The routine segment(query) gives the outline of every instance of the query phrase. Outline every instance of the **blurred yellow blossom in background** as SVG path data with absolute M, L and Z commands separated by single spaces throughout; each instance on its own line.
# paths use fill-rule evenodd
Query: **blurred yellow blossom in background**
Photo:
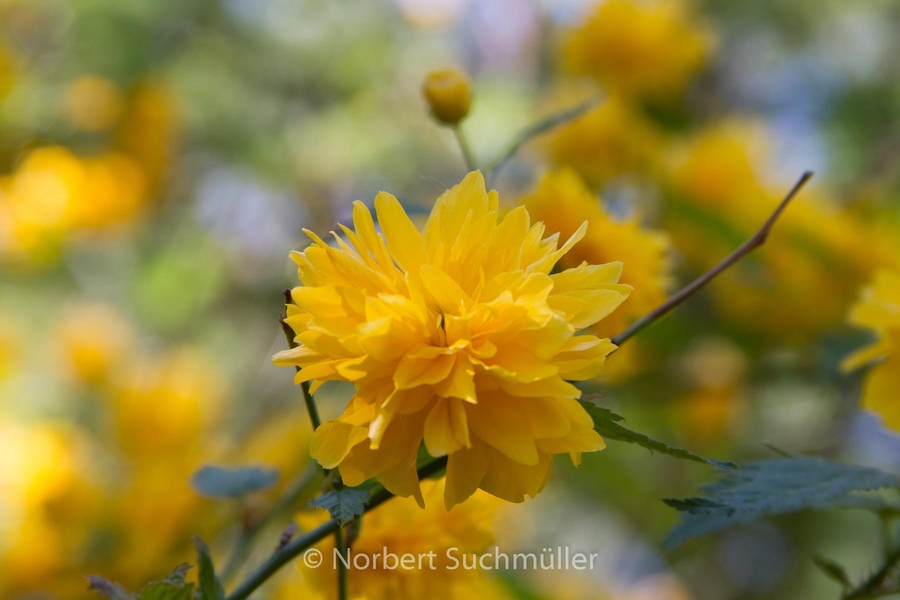
M 3 516 L 0 520 L 0 593 L 8 598 L 13 590 L 55 589 L 60 593 L 84 588 L 58 576 L 63 573 L 74 579 L 79 574 L 72 558 L 81 552 L 91 533 L 91 517 L 98 514 L 100 498 L 98 483 L 92 480 L 90 447 L 84 437 L 68 424 L 45 422 L 38 424 L 21 424 L 5 421 L 0 426 L 0 510 Z
M 681 93 L 692 76 L 704 66 L 712 44 L 711 34 L 681 0 L 608 0 L 596 4 L 581 24 L 569 32 L 564 42 L 562 61 L 565 68 L 574 73 L 592 76 L 611 92 L 640 97 L 657 97 Z
M 82 382 L 91 385 L 103 384 L 108 381 L 114 367 L 122 366 L 132 348 L 134 335 L 128 322 L 111 306 L 102 304 L 84 304 L 67 309 L 57 333 L 66 364 L 70 367 L 73 376 Z
M 546 173 L 540 180 L 535 189 L 523 198 L 522 203 L 534 220 L 543 222 L 550 234 L 558 233 L 563 240 L 573 236 L 582 224 L 587 222 L 587 232 L 559 262 L 561 268 L 573 268 L 583 263 L 600 264 L 617 261 L 624 263 L 620 282 L 632 286 L 633 290 L 622 306 L 593 329 L 599 336 L 610 337 L 624 330 L 631 322 L 645 315 L 664 301 L 673 281 L 669 238 L 663 231 L 642 226 L 638 215 L 620 219 L 610 215 L 601 198 L 590 190 L 574 171 L 567 169 Z
M 877 337 L 874 342 L 851 355 L 844 361 L 844 368 L 849 371 L 868 365 L 862 392 L 862 407 L 880 415 L 886 427 L 900 431 L 900 405 L 897 394 L 900 389 L 900 271 L 883 271 L 878 273 L 873 284 L 864 289 L 859 300 L 853 307 L 849 316 L 851 324 L 871 331 Z
M 128 155 L 109 153 L 94 157 L 78 157 L 67 149 L 53 146 L 35 149 L 25 156 L 12 175 L 0 177 L 0 256 L 10 261 L 33 260 L 39 263 L 55 260 L 66 237 L 80 232 L 98 231 L 126 224 L 140 211 L 146 200 L 146 180 L 139 166 Z
M 114 422 L 120 445 L 130 456 L 150 460 L 163 460 L 177 455 L 180 462 L 185 462 L 188 455 L 200 449 L 198 442 L 200 437 L 209 434 L 224 392 L 219 371 L 211 360 L 199 351 L 188 348 L 175 349 L 160 357 L 137 361 L 129 365 L 115 386 L 113 401 Z
M 310 232 L 315 244 L 293 255 L 303 287 L 294 287 L 286 321 L 296 333 L 297 348 L 274 355 L 276 365 L 301 367 L 294 382 L 352 381 L 357 390 L 341 417 L 316 429 L 310 452 L 325 468 L 339 468 L 344 482 L 353 487 L 374 476 L 399 497 L 414 495 L 422 505 L 415 462 L 421 441 L 433 456 L 449 456 L 444 500 L 448 509 L 480 489 L 516 503 L 541 491 L 549 479 L 552 454 L 569 453 L 577 465 L 581 454 L 605 447 L 586 411 L 576 402 L 582 392 L 568 381 L 589 379 L 599 374 L 605 357 L 615 348 L 607 338 L 575 334 L 613 313 L 632 289 L 618 282 L 622 264 L 581 265 L 550 276 L 551 269 L 586 234 L 584 224 L 560 247 L 558 234 L 547 236 L 543 223 L 532 223 L 526 208 L 518 207 L 498 222 L 498 194 L 486 191 L 483 177 L 476 170 L 438 199 L 421 234 L 392 195 L 380 193 L 374 202 L 383 237 L 376 232 L 370 211 L 360 202 L 354 203 L 354 229 L 341 228 L 352 247 L 335 234 L 339 247 L 335 249 Z

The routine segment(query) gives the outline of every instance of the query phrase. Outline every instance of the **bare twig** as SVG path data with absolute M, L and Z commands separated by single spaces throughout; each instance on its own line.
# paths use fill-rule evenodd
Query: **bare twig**
M 783 199 L 761 228 L 750 238 L 718 264 L 672 296 L 661 305 L 647 315 L 638 320 L 620 334 L 612 338 L 612 342 L 618 346 L 652 323 L 659 319 L 746 255 L 756 248 L 764 244 L 773 226 L 790 202 L 813 176 L 812 171 L 806 171 Z

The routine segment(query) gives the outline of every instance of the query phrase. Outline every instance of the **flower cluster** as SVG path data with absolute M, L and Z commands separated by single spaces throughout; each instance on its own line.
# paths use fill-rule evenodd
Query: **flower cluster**
M 376 476 L 390 492 L 423 501 L 416 472 L 416 459 L 422 440 L 431 456 L 449 456 L 444 502 L 448 508 L 468 498 L 477 488 L 516 503 L 541 491 L 549 478 L 552 454 L 569 453 L 577 464 L 581 453 L 602 449 L 605 445 L 577 400 L 582 392 L 570 382 L 595 377 L 614 346 L 608 339 L 578 333 L 602 320 L 622 303 L 632 288 L 618 282 L 622 264 L 582 265 L 553 274 L 554 265 L 585 235 L 585 224 L 560 246 L 557 234 L 546 237 L 543 223 L 533 223 L 523 206 L 500 218 L 497 192 L 487 192 L 480 172 L 474 172 L 438 199 L 421 233 L 392 195 L 380 193 L 374 203 L 383 236 L 379 234 L 369 211 L 360 201 L 354 205 L 354 230 L 342 226 L 345 239 L 335 234 L 335 247 L 309 232 L 315 244 L 293 255 L 303 285 L 294 289 L 286 320 L 296 333 L 297 348 L 277 353 L 275 364 L 300 367 L 295 382 L 351 381 L 357 391 L 340 417 L 316 430 L 310 452 L 325 468 L 338 468 L 345 483 L 352 486 Z

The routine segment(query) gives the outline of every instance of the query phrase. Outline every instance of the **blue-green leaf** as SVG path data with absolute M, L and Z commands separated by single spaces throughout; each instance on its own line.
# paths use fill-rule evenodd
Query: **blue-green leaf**
M 719 482 L 701 488 L 705 496 L 692 498 L 663 500 L 666 504 L 685 513 L 681 522 L 670 531 L 664 543 L 668 547 L 674 547 L 691 538 L 722 530 L 734 525 L 751 522 L 765 516 L 791 513 L 806 510 L 819 510 L 835 508 L 864 508 L 879 511 L 892 511 L 896 507 L 879 499 L 865 496 L 858 493 L 889 487 L 900 487 L 900 478 L 873 468 L 842 464 L 821 458 L 798 456 L 789 456 L 774 459 L 739 463 L 740 469 L 725 472 Z
M 332 490 L 310 501 L 309 505 L 314 508 L 322 508 L 328 510 L 332 517 L 343 525 L 363 514 L 371 495 L 369 487 L 343 487 Z
M 208 465 L 195 472 L 191 479 L 191 484 L 197 493 L 203 496 L 211 498 L 239 498 L 255 492 L 270 488 L 277 482 L 279 474 L 277 470 L 264 468 L 256 466 L 250 467 L 226 468 Z

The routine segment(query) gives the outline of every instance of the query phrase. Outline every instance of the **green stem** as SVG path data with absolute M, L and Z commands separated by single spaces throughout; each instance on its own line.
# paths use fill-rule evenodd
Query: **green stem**
M 338 600 L 348 600 L 348 569 L 344 562 L 337 560 L 338 580 Z M 335 531 L 335 541 L 337 550 L 340 555 L 349 558 L 347 541 L 342 526 Z
M 288 562 L 326 537 L 339 531 L 342 525 L 337 521 L 332 519 L 322 525 L 278 549 L 228 596 L 226 600 L 245 600 L 258 588 Z M 447 466 L 447 457 L 441 457 L 431 462 L 418 470 L 418 475 L 420 480 L 440 473 Z M 367 504 L 364 513 L 372 510 L 393 497 L 391 493 L 383 489 L 371 497 Z
M 466 137 L 463 132 L 460 124 L 456 124 L 453 129 L 467 168 L 470 172 L 476 170 L 476 162 L 470 146 L 469 145 Z

